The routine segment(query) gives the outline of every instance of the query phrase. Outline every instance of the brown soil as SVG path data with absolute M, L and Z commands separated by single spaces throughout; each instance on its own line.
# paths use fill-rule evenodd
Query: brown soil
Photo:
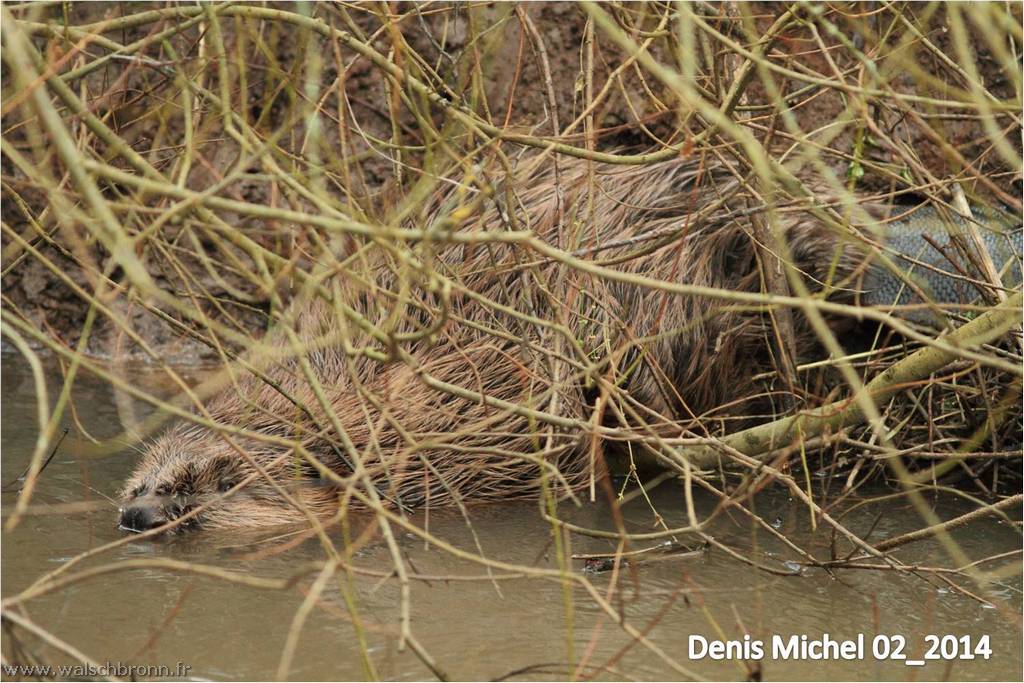
M 464 5 L 431 5 L 427 12 L 400 3 L 398 28 L 407 43 L 454 93 L 471 94 L 474 78 L 482 82 L 487 102 L 473 105 L 479 114 L 514 131 L 550 136 L 555 118 L 563 129 L 583 110 L 586 16 L 582 8 L 566 3 L 534 3 L 517 7 L 531 19 L 544 48 L 541 53 L 512 5 L 492 4 L 471 15 Z M 826 89 L 804 94 L 790 111 L 801 130 L 814 132 L 833 151 L 822 158 L 838 175 L 857 174 L 861 166 L 843 155 L 855 154 L 873 163 L 857 181 L 857 190 L 899 190 L 905 177 L 919 183 L 964 172 L 965 168 L 935 141 L 937 135 L 971 165 L 967 176 L 989 177 L 1015 197 L 1020 169 L 1008 168 L 992 147 L 978 118 L 920 106 L 914 117 L 883 100 L 860 103 L 846 93 Z M 222 19 L 220 25 L 227 55 L 232 103 L 245 102 L 245 115 L 256 130 L 275 139 L 284 154 L 303 151 L 302 72 L 310 40 L 323 58 L 324 151 L 358 158 L 364 191 L 360 206 L 381 217 L 396 196 L 396 167 L 355 136 L 344 147 L 337 126 L 339 72 L 333 46 L 289 24 Z M 74 84 L 92 112 L 158 168 L 171 168 L 185 136 L 184 117 L 164 110 L 181 102 L 181 90 L 162 65 L 180 61 L 214 93 L 220 86 L 206 35 L 196 25 L 170 37 L 176 58 L 163 46 L 153 45 L 144 54 L 156 67 L 139 60 L 112 60 Z M 246 256 L 209 244 L 189 244 L 180 261 L 191 274 L 189 292 L 162 253 L 143 251 L 144 264 L 160 287 L 181 297 L 196 296 L 196 306 L 244 331 L 257 332 L 265 325 L 272 298 L 245 278 Z M 885 31 L 892 14 L 858 15 L 869 6 L 852 5 L 827 15 L 848 42 L 822 35 L 831 52 L 826 58 L 807 27 L 786 30 L 769 52 L 773 64 L 832 76 L 837 68 L 847 82 L 869 88 L 873 83 L 857 56 L 862 52 L 885 69 L 891 65 L 882 58 L 898 41 L 866 41 L 865 34 Z M 609 150 L 643 149 L 680 138 L 672 95 L 647 70 L 629 68 L 596 113 L 597 148 Z M 4 231 L 3 302 L 66 344 L 77 344 L 89 306 L 66 283 L 32 257 L 16 259 L 23 252 Z M 37 238 L 29 217 L 51 232 L 58 227 L 47 191 L 31 182 L 3 155 L 3 221 L 13 232 L 29 237 L 69 280 L 91 291 L 106 263 L 104 251 L 92 244 L 76 245 L 73 254 Z M 399 101 L 401 131 L 392 131 L 388 82 L 382 71 L 365 58 L 339 48 L 351 118 L 367 136 L 416 145 L 420 134 L 413 114 Z M 938 50 L 932 53 L 920 40 L 905 48 L 923 72 L 885 72 L 885 85 L 897 92 L 945 99 L 965 82 L 939 55 L 958 55 L 942 9 L 911 5 L 904 9 Z M 184 183 L 200 191 L 218 182 L 245 157 L 229 140 L 215 109 L 196 112 L 196 159 Z M 216 358 L 216 353 L 140 306 L 130 307 L 111 297 L 134 331 L 163 358 L 185 363 Z M 395 45 L 380 5 L 357 5 L 343 11 L 324 5 L 315 10 L 329 25 L 362 31 L 384 55 Z M 736 116 L 750 118 L 759 138 L 773 130 L 770 146 L 782 153 L 791 145 L 761 75 L 756 75 Z M 303 237 L 292 228 L 220 211 L 220 218 L 283 256 L 302 262 Z M 52 4 L 20 15 L 38 21 L 76 25 L 116 18 L 139 10 L 127 3 Z M 971 54 L 983 84 L 998 98 L 1013 98 L 1013 84 L 977 23 L 969 22 Z M 726 5 L 716 27 L 743 45 L 751 44 L 740 27 L 745 20 L 762 33 L 782 11 L 782 5 L 762 3 L 737 8 Z M 86 347 L 95 356 L 149 356 L 100 315 Z M 220 194 L 276 207 L 284 203 L 275 183 L 251 177 L 229 185 Z M 594 48 L 594 90 L 600 90 L 624 53 L 600 32 Z M 13 108 L 3 116 L 4 145 L 32 154 L 32 141 L 24 135 L 25 108 Z M 866 116 L 900 148 L 881 147 L 868 126 L 854 123 L 833 139 L 829 127 L 849 109 L 858 117 Z M 125 45 L 174 25 L 172 19 L 114 31 L 108 36 Z M 36 35 L 35 46 L 52 57 L 67 53 L 69 42 Z M 772 73 L 774 88 L 785 97 L 807 87 L 805 83 Z M 650 51 L 661 63 L 673 64 L 669 42 L 657 40 Z M 68 182 L 52 156 L 37 153 L 37 162 L 51 168 L 57 183 Z M 628 5 L 613 11 L 621 26 L 633 20 L 636 8 Z M 464 57 L 473 50 L 484 51 L 479 74 Z M 1011 126 L 1005 139 L 1019 154 L 1020 130 Z M 235 271 L 205 266 L 198 253 L 221 265 L 236 260 Z M 235 56 L 240 51 L 247 66 L 243 91 Z M 69 116 L 68 125 L 91 144 L 78 119 Z M 581 125 L 565 141 L 585 146 Z M 703 83 L 707 97 L 715 97 L 716 80 L 709 77 Z M 968 180 L 967 192 L 990 193 L 984 185 Z M 441 127 L 444 115 L 435 107 L 426 110 Z M 100 46 L 90 45 L 88 61 L 106 52 Z M 174 224 L 165 227 L 167 243 L 177 240 Z M 106 158 L 121 163 L 107 146 L 96 145 Z M 1006 130 L 1009 119 L 998 117 L 995 125 Z M 80 59 L 61 66 L 65 71 L 84 62 Z M 108 274 L 115 283 L 123 281 L 115 269 Z M 549 106 L 547 71 L 555 107 Z M 920 166 L 908 168 L 907 157 L 915 158 Z M 711 73 L 703 59 L 698 72 Z M 267 172 L 254 163 L 249 172 Z M 719 57 L 717 68 L 731 63 Z

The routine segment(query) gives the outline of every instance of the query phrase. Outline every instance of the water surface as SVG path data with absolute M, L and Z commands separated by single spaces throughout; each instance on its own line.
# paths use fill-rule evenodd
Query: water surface
M 982 588 L 960 575 L 946 578 L 994 603 L 995 609 L 954 589 L 933 573 L 809 569 L 787 577 L 760 571 L 718 550 L 639 564 L 627 571 L 611 601 L 613 612 L 650 640 L 650 648 L 635 641 L 578 586 L 568 591 L 560 581 L 505 577 L 432 547 L 405 531 L 398 538 L 409 572 L 434 578 L 411 581 L 411 632 L 440 669 L 454 679 L 564 679 L 570 649 L 583 677 L 648 680 L 685 679 L 658 652 L 697 677 L 740 680 L 751 674 L 748 665 L 735 661 L 691 661 L 686 647 L 690 634 L 770 640 L 772 634 L 871 638 L 878 632 L 905 636 L 908 657 L 921 656 L 923 635 L 990 636 L 992 655 L 988 660 L 931 662 L 920 669 L 893 662 L 857 661 L 801 662 L 764 660 L 758 664 L 763 679 L 1021 680 L 1020 571 L 1000 583 Z M 190 562 L 259 579 L 301 577 L 283 589 L 260 588 L 154 566 L 102 573 L 27 602 L 25 613 L 36 624 L 98 662 L 190 667 L 188 676 L 203 679 L 274 678 L 293 627 L 316 577 L 302 568 L 327 558 L 319 541 L 286 531 L 249 534 L 205 532 L 163 541 L 135 540 L 82 562 L 66 573 L 137 559 Z M 116 396 L 105 383 L 82 374 L 73 390 L 74 413 L 66 416 L 69 434 L 40 480 L 31 515 L 2 536 L 2 593 L 8 599 L 81 553 L 124 537 L 116 528 L 116 506 L 110 500 L 137 457 L 130 447 L 93 457 L 78 425 L 98 440 L 115 436 L 151 411 L 144 403 Z M 399 649 L 400 591 L 389 552 L 376 533 L 360 544 L 350 561 L 363 572 L 347 580 L 360 628 L 356 626 L 337 582 L 329 582 L 320 600 L 309 608 L 287 673 L 295 680 L 360 679 L 366 675 L 356 634 L 361 631 L 376 675 L 388 679 L 430 679 L 434 675 L 409 648 Z M 543 568 L 559 566 L 550 528 L 531 503 L 473 507 L 471 528 L 455 510 L 436 510 L 412 519 L 454 546 L 498 561 Z M 3 355 L 2 482 L 9 483 L 26 467 L 37 432 L 35 394 L 28 366 L 17 356 Z M 778 571 L 796 570 L 797 555 L 735 511 L 717 518 L 710 533 L 736 551 Z M 781 492 L 767 491 L 756 498 L 757 511 L 792 540 L 819 557 L 829 557 L 830 533 L 812 530 L 807 510 Z M 843 519 L 849 528 L 877 540 L 918 528 L 918 516 L 904 500 L 860 507 Z M 952 533 L 972 560 L 1021 549 L 1020 532 L 1002 520 L 984 519 Z M 670 527 L 685 525 L 680 486 L 669 482 L 652 491 L 652 499 Z M 904 563 L 946 567 L 956 566 L 937 542 L 910 544 L 896 554 Z M 600 503 L 559 512 L 581 526 L 614 529 L 607 505 Z M 637 498 L 624 508 L 627 527 L 636 533 L 654 530 L 650 507 Z M 612 552 L 613 541 L 573 534 L 572 553 Z M 966 502 L 950 497 L 928 500 L 944 520 L 972 509 Z M 68 663 L 71 658 L 28 637 L 24 643 L 46 663 Z M 132 371 L 134 381 L 168 393 L 166 383 L 141 369 Z M 59 367 L 47 362 L 51 402 L 60 391 Z M 612 573 L 587 575 L 601 595 L 610 589 Z M 715 500 L 698 494 L 698 514 L 712 510 Z M 3 494 L 4 519 L 8 519 L 16 497 Z M 365 530 L 365 520 L 352 520 L 353 538 Z M 992 564 L 1019 565 L 1020 554 Z M 581 575 L 584 562 L 574 559 L 570 571 Z M 5 657 L 10 660 L 10 638 L 5 638 Z M 340 530 L 331 535 L 342 548 Z

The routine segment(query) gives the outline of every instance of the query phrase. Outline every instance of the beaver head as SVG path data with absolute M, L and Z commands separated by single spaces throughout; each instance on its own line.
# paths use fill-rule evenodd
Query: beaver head
M 337 508 L 335 491 L 316 478 L 316 471 L 285 450 L 252 440 L 233 438 L 234 443 L 251 457 L 246 459 L 218 433 L 195 425 L 178 424 L 149 444 L 142 459 L 122 489 L 119 528 L 138 533 L 161 526 L 198 510 L 195 514 L 169 529 L 176 532 L 186 529 L 256 527 L 299 522 L 307 518 L 298 507 L 304 507 L 321 516 L 331 507 Z M 257 462 L 269 476 L 269 481 L 252 465 Z M 285 494 L 289 495 L 299 506 L 289 501 Z

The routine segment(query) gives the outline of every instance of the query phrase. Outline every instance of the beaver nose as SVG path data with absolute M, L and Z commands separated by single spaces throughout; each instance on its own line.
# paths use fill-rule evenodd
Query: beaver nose
M 130 531 L 137 532 L 142 532 L 164 524 L 167 520 L 152 507 L 140 505 L 133 505 L 122 509 L 119 522 L 119 528 Z

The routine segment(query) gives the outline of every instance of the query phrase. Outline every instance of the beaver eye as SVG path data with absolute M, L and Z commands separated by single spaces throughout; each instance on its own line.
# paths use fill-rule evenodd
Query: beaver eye
M 136 498 L 144 494 L 147 488 L 143 485 L 139 485 L 131 492 L 132 498 Z
M 171 494 L 171 489 L 169 485 L 162 485 L 156 489 L 155 493 L 160 496 L 165 496 Z
M 235 481 L 225 479 L 220 481 L 218 488 L 219 492 L 226 492 L 235 486 Z

